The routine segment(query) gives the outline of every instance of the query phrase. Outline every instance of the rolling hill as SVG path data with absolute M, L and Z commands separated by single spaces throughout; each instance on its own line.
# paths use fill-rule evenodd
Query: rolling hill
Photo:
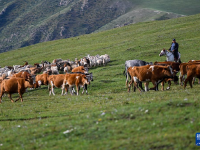
M 200 19 L 200 14 L 161 21 L 153 21 L 142 23 L 138 23 L 97 33 L 88 34 L 70 38 L 45 42 L 3 53 L 0 56 L 0 66 L 13 65 L 20 65 L 27 61 L 31 64 L 46 60 L 51 61 L 56 58 L 69 59 L 80 58 L 88 54 L 92 55 L 108 53 L 112 61 L 106 66 L 90 68 L 88 72 L 93 72 L 94 80 L 88 88 L 89 95 L 69 96 L 71 95 L 60 96 L 61 90 L 55 89 L 56 96 L 49 96 L 47 86 L 43 86 L 41 89 L 29 90 L 24 95 L 24 102 L 11 103 L 8 97 L 3 97 L 3 102 L 0 106 L 0 126 L 1 134 L 0 149 L 102 149 L 199 149 L 195 144 L 195 135 L 199 130 L 199 117 L 200 99 L 199 90 L 200 86 L 196 81 L 192 90 L 188 85 L 185 90 L 181 85 L 172 84 L 171 89 L 163 91 L 133 92 L 128 93 L 125 84 L 125 78 L 123 75 L 125 61 L 131 59 L 139 59 L 147 61 L 164 61 L 166 57 L 159 57 L 160 49 L 169 47 L 173 38 L 179 43 L 182 61 L 186 62 L 191 59 L 199 59 Z M 12 98 L 16 99 L 19 94 L 15 94 Z
M 140 22 L 156 20 L 162 20 L 200 13 L 200 7 L 197 0 L 193 0 L 186 2 L 183 0 L 179 0 L 175 2 L 171 0 L 170 1 L 164 0 L 160 1 L 154 0 L 150 2 L 146 0 L 105 0 L 99 1 L 95 0 L 50 0 L 46 1 L 38 0 L 33 1 L 29 0 L 0 0 L 0 53 L 7 51 L 42 42 L 72 37 L 106 30 L 127 25 L 130 24 Z

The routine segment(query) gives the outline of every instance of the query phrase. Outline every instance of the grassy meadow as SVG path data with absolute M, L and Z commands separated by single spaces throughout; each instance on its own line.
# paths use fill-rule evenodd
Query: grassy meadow
M 123 75 L 125 60 L 137 59 L 154 62 L 155 61 L 164 61 L 166 57 L 158 57 L 161 49 L 170 47 L 172 39 L 176 38 L 178 43 L 182 61 L 186 62 L 192 59 L 199 59 L 200 19 L 200 14 L 192 16 L 163 21 L 159 21 L 140 23 L 110 30 L 108 31 L 60 40 L 42 43 L 0 54 L 0 66 L 22 65 L 27 60 L 29 64 L 38 63 L 44 60 L 52 62 L 53 59 L 59 58 L 72 60 L 83 57 L 87 55 L 108 54 L 112 61 L 105 66 L 92 68 L 88 71 L 94 74 L 94 80 L 88 88 L 88 95 L 70 96 L 72 95 L 61 96 L 61 89 L 55 89 L 56 96 L 49 96 L 47 87 L 43 85 L 41 89 L 31 90 L 24 94 L 24 102 L 11 103 L 8 97 L 3 97 L 3 102 L 0 106 L 0 149 L 87 149 L 182 149 L 199 149 L 195 144 L 195 134 L 200 131 L 199 109 L 200 105 L 200 97 L 199 90 L 200 86 L 196 81 L 192 90 L 188 85 L 185 90 L 179 85 L 172 84 L 171 89 L 163 91 L 133 92 L 128 93 L 125 84 L 125 78 Z M 13 98 L 15 99 L 18 95 L 14 93 Z

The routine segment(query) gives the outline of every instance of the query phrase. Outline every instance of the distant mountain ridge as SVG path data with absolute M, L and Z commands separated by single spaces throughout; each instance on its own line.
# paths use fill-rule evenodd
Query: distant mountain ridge
M 133 23 L 148 21 L 169 19 L 193 14 L 200 13 L 200 7 L 197 0 L 192 0 L 186 3 L 184 0 L 179 0 L 175 2 L 170 0 L 161 0 L 158 5 L 158 1 L 152 0 L 150 4 L 147 0 L 100 0 L 42 0 L 9 0 L 11 1 L 4 0 L 0 0 L 0 53 L 42 42 L 66 38 L 72 37 L 85 34 L 89 34 L 93 32 L 97 32 L 123 26 Z M 174 6 L 169 4 L 173 2 Z M 177 6 L 178 9 L 173 8 Z M 174 9 L 174 11 L 170 10 Z

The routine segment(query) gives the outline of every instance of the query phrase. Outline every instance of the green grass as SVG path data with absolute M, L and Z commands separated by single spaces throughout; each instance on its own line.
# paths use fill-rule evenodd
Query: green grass
M 31 64 L 46 60 L 51 61 L 56 58 L 69 59 L 80 58 L 88 54 L 93 55 L 107 53 L 111 58 L 111 62 L 106 66 L 99 67 L 90 69 L 94 76 L 94 80 L 88 88 L 89 95 L 71 96 L 61 96 L 61 89 L 55 89 L 56 96 L 48 96 L 48 91 L 45 85 L 42 89 L 32 90 L 24 94 L 24 102 L 11 103 L 7 97 L 3 97 L 3 102 L 0 106 L 0 149 L 105 149 L 199 149 L 195 144 L 195 135 L 199 130 L 200 123 L 199 118 L 200 97 L 199 92 L 200 86 L 196 82 L 192 90 L 188 85 L 185 90 L 179 85 L 172 84 L 171 89 L 167 91 L 133 92 L 128 93 L 125 84 L 125 78 L 123 75 L 125 61 L 131 59 L 139 59 L 147 61 L 164 61 L 166 57 L 159 57 L 158 54 L 162 48 L 169 48 L 173 38 L 176 38 L 180 46 L 179 50 L 181 53 L 183 63 L 193 59 L 199 59 L 200 19 L 200 15 L 198 15 L 170 20 L 141 23 L 98 33 L 60 40 L 43 43 L 0 54 L 0 66 L 23 64 L 25 60 Z M 19 95 L 15 94 L 14 99 Z

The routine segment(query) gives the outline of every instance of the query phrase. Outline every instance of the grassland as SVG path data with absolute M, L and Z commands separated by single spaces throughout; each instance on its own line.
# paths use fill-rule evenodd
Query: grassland
M 99 33 L 84 35 L 77 37 L 43 43 L 0 54 L 0 66 L 23 64 L 25 60 L 31 64 L 45 60 L 51 61 L 56 58 L 69 59 L 80 58 L 88 54 L 93 55 L 107 53 L 111 58 L 111 62 L 106 66 L 90 69 L 94 76 L 94 80 L 88 88 L 89 95 L 73 96 L 60 96 L 61 90 L 56 88 L 56 96 L 48 96 L 48 92 L 47 87 L 43 86 L 42 89 L 30 90 L 24 94 L 24 102 L 11 103 L 7 97 L 3 97 L 3 102 L 0 106 L 0 149 L 105 149 L 199 149 L 195 144 L 195 134 L 200 131 L 199 111 L 200 103 L 199 86 L 196 82 L 192 90 L 187 86 L 185 91 L 181 86 L 173 84 L 170 90 L 166 91 L 134 92 L 127 93 L 125 85 L 125 78 L 123 75 L 125 61 L 131 59 L 139 59 L 147 61 L 164 61 L 166 57 L 159 57 L 158 54 L 162 48 L 169 48 L 173 38 L 176 38 L 180 46 L 179 50 L 181 53 L 183 63 L 191 59 L 199 59 L 200 19 L 200 14 L 195 16 L 185 17 L 164 21 L 157 21 L 153 22 L 139 23 Z M 17 94 L 13 96 L 16 98 Z

